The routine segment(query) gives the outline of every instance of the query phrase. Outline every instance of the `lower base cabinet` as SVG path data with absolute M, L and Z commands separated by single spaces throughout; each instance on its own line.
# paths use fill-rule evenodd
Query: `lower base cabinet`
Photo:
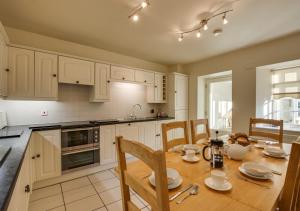
M 116 129 L 115 125 L 107 125 L 105 126 L 100 126 L 100 164 L 102 165 L 116 162 L 117 158 L 116 157 L 116 147 L 115 143 Z
M 15 186 L 9 205 L 7 210 L 10 211 L 27 211 L 28 209 L 29 199 L 32 187 L 31 175 L 30 154 L 30 148 L 28 147 L 24 157 L 22 165 Z

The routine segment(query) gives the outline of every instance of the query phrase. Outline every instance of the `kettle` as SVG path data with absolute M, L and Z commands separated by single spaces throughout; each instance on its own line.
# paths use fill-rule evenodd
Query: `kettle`
M 243 160 L 245 156 L 249 150 L 249 146 L 243 146 L 239 144 L 229 144 L 224 146 L 224 151 L 226 155 L 227 153 L 228 158 L 235 160 Z

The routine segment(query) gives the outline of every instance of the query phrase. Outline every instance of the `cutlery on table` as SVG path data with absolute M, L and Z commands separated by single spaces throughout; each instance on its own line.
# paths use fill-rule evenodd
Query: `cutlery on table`
M 185 196 L 181 199 L 175 202 L 178 204 L 182 203 L 182 202 L 190 196 L 195 195 L 199 194 L 198 193 L 199 186 L 197 185 L 193 185 L 193 186 L 189 192 L 189 194 Z
M 280 175 L 281 177 L 282 173 L 280 172 L 275 170 L 271 170 L 273 174 Z
M 174 195 L 169 198 L 170 201 L 174 200 L 176 198 L 188 190 L 193 187 L 193 184 L 188 185 L 186 188 L 185 188 L 179 191 Z
M 269 189 L 272 188 L 268 185 L 262 184 L 254 181 L 245 177 L 238 174 L 238 177 L 243 180 L 253 184 L 255 184 L 262 187 Z

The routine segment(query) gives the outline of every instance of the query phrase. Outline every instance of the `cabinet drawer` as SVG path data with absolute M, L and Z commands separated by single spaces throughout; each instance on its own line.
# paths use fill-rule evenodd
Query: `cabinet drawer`
M 129 81 L 133 81 L 135 80 L 134 73 L 135 75 L 135 70 L 127 68 L 114 66 L 111 66 L 111 78 L 117 80 Z
M 62 83 L 78 84 L 85 85 L 94 85 L 94 69 L 95 64 L 92 62 L 77 59 L 59 56 L 59 82 Z

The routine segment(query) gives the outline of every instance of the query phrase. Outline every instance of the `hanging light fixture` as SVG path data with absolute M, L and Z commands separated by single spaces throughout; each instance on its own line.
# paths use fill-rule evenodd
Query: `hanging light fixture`
M 149 0 L 146 0 L 144 1 L 138 6 L 134 9 L 133 10 L 129 16 L 128 17 L 128 18 L 134 20 L 132 21 L 137 22 L 139 19 L 139 17 L 138 13 L 142 10 L 150 5 Z
M 222 16 L 222 21 L 224 25 L 228 23 L 228 21 L 226 17 L 228 12 L 233 12 L 233 10 L 231 9 L 213 15 L 207 18 L 201 20 L 200 25 L 196 28 L 186 31 L 184 31 L 180 33 L 181 35 L 178 39 L 178 40 L 180 43 L 183 39 L 183 35 L 192 33 L 197 31 L 196 36 L 198 38 L 202 37 L 201 36 L 201 32 L 199 31 L 203 28 L 204 31 L 207 31 L 208 29 L 208 22 L 212 19 L 216 17 Z M 218 29 L 213 31 L 214 35 L 217 36 L 223 32 L 222 29 Z

